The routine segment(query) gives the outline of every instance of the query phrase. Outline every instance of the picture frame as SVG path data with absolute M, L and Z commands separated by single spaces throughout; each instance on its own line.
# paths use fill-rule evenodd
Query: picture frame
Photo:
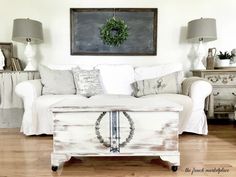
M 157 55 L 157 32 L 158 8 L 92 8 L 70 8 L 70 43 L 71 55 L 133 55 L 133 56 L 140 55 Z M 101 38 L 100 31 L 103 25 L 106 24 L 107 20 L 114 17 L 123 20 L 127 24 L 128 28 L 128 35 L 127 39 L 119 46 L 110 46 L 104 43 L 104 42 Z
M 22 71 L 23 70 L 20 60 L 18 58 L 12 57 L 11 59 L 12 67 L 12 71 Z
M 9 42 L 0 42 L 0 48 L 2 51 L 5 58 L 5 65 L 4 70 L 12 70 L 12 66 L 11 59 L 13 55 L 13 43 Z

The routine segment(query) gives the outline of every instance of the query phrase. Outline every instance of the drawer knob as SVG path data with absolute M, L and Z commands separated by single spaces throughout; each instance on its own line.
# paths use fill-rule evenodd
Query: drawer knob
M 227 77 L 223 77 L 222 82 L 223 84 L 227 84 L 228 82 L 228 78 Z
M 213 96 L 215 96 L 219 95 L 219 92 L 215 92 L 217 93 L 213 93 Z
M 233 92 L 232 95 L 236 96 L 236 93 Z
M 232 81 L 234 81 L 235 77 L 235 75 L 229 75 L 229 79 Z

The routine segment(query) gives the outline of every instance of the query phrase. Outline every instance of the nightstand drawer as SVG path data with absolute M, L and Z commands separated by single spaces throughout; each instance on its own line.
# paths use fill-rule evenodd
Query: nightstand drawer
M 236 103 L 236 88 L 213 88 L 214 102 L 214 108 L 215 112 L 233 112 L 234 110 L 234 106 Z
M 203 77 L 205 78 L 211 82 L 211 84 L 215 86 L 220 85 L 236 85 L 236 73 L 231 73 L 223 74 L 219 73 L 216 73 L 212 74 L 208 74 Z
M 221 113 L 225 112 L 223 113 L 229 112 L 227 113 L 234 112 L 234 108 L 235 102 L 227 100 L 225 101 L 219 100 L 215 100 L 214 105 L 214 109 L 215 113 L 221 112 Z
M 221 100 L 231 100 L 235 101 L 236 104 L 236 87 L 234 88 L 213 88 L 213 93 L 215 101 L 216 100 L 220 99 Z
M 236 67 L 234 68 L 225 68 L 221 69 L 205 70 L 193 70 L 193 76 L 196 76 L 207 79 L 213 86 L 213 91 L 214 97 L 215 98 L 210 100 L 212 105 L 214 105 L 214 112 L 208 112 L 208 116 L 212 116 L 215 113 L 214 118 L 217 118 L 218 115 L 215 114 L 222 114 L 220 117 L 224 114 L 226 118 L 229 118 L 229 116 L 233 111 L 234 113 L 234 105 L 236 105 Z

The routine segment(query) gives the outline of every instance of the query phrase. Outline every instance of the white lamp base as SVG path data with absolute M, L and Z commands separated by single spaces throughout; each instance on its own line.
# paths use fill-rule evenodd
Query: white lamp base
M 201 70 L 206 69 L 206 68 L 203 63 L 202 60 L 203 59 L 199 57 L 194 63 L 194 69 L 197 70 Z
M 36 71 L 36 69 L 33 65 L 31 61 L 28 61 L 28 62 L 24 70 L 25 71 Z
M 201 41 L 200 39 L 199 44 L 197 51 L 197 57 L 195 61 L 194 62 L 194 69 L 199 70 L 206 69 L 205 65 L 203 64 L 203 60 L 205 56 L 204 54 L 204 50 L 202 42 L 202 39 Z
M 25 49 L 24 53 L 28 61 L 27 65 L 24 70 L 25 71 L 35 71 L 36 69 L 36 68 L 32 63 L 33 58 L 35 54 L 30 43 L 31 42 L 28 42 Z

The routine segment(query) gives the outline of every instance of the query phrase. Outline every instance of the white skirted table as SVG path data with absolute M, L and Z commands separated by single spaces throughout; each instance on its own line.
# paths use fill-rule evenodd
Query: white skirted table
M 21 123 L 23 112 L 23 105 L 22 101 L 15 93 L 15 86 L 19 83 L 23 81 L 30 80 L 39 79 L 39 73 L 36 71 L 0 71 L 0 128 L 8 128 L 19 127 Z
M 178 131 L 179 113 L 183 108 L 179 105 L 168 101 L 158 102 L 152 102 L 147 98 L 120 98 L 115 100 L 111 98 L 98 102 L 95 98 L 82 100 L 77 98 L 66 99 L 58 103 L 53 105 L 51 109 L 53 113 L 53 151 L 51 155 L 51 160 L 52 170 L 56 171 L 60 165 L 67 161 L 73 156 L 77 157 L 102 156 L 152 156 L 150 157 L 160 156 L 161 159 L 170 163 L 173 171 L 176 171 L 178 166 L 180 165 L 180 155 L 178 149 Z

